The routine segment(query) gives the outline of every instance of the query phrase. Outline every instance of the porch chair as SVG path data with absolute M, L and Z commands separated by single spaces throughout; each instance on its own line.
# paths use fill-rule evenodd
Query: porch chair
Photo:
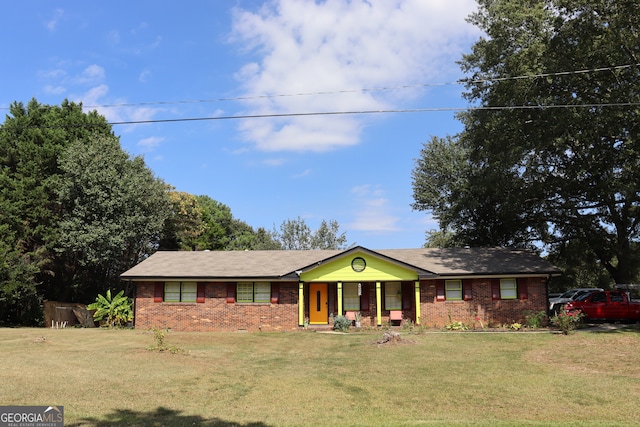
M 353 311 L 346 311 L 345 313 L 345 317 L 349 320 L 353 322 L 355 322 L 356 317 L 355 313 L 357 312 Z
M 391 310 L 389 316 L 390 324 L 394 326 L 394 322 L 396 322 L 399 327 L 402 321 L 402 311 L 400 310 Z

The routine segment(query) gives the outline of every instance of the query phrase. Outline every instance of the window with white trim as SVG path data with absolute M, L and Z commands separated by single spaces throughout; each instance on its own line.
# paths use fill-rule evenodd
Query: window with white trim
M 518 295 L 517 288 L 517 282 L 515 278 L 508 279 L 500 279 L 500 299 L 517 299 Z
M 262 302 L 266 303 L 270 302 L 271 296 L 271 284 L 268 282 L 238 282 L 236 288 L 236 301 L 239 303 L 262 303 Z
M 197 292 L 197 282 L 165 282 L 164 291 L 164 302 L 196 302 Z
M 445 292 L 446 300 L 463 300 L 463 293 L 462 280 L 445 280 Z
M 402 310 L 402 289 L 401 282 L 385 282 L 384 286 L 385 294 L 385 310 Z
M 360 303 L 359 284 L 354 282 L 350 283 L 343 283 L 343 302 L 344 310 L 351 311 L 360 311 Z

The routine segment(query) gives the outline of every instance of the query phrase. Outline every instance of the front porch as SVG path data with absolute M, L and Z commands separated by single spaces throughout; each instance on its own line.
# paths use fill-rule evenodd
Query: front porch
M 405 318 L 415 324 L 420 324 L 420 281 L 331 282 L 322 283 L 318 282 L 302 282 L 298 283 L 298 326 L 306 326 L 319 327 L 332 325 L 332 319 L 336 316 L 346 316 L 351 320 L 356 321 L 356 313 L 359 314 L 360 324 L 364 327 L 370 327 L 388 325 L 392 326 L 399 325 Z

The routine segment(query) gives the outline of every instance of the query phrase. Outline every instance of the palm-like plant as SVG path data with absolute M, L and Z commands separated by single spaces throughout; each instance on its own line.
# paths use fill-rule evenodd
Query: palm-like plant
M 107 290 L 105 296 L 101 295 L 96 296 L 96 301 L 86 307 L 90 310 L 96 310 L 93 316 L 95 320 L 100 321 L 105 320 L 106 325 L 109 327 L 118 327 L 125 326 L 127 322 L 133 320 L 132 302 L 130 298 L 124 296 L 124 291 L 122 290 L 112 298 L 110 290 Z

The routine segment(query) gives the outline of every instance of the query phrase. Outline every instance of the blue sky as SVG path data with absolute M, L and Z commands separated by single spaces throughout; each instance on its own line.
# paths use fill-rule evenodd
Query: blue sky
M 432 137 L 456 133 L 462 129 L 452 109 L 467 106 L 461 96 L 462 86 L 451 84 L 463 76 L 456 63 L 481 34 L 464 19 L 477 8 L 474 0 L 286 0 L 90 1 L 33 0 L 5 3 L 0 18 L 0 33 L 3 43 L 0 89 L 0 108 L 4 111 L 14 101 L 59 104 L 66 98 L 97 110 L 111 122 L 213 118 L 217 120 L 114 125 L 114 129 L 127 153 L 142 156 L 156 175 L 179 190 L 198 195 L 206 195 L 229 206 L 234 216 L 254 227 L 275 228 L 285 220 L 302 217 L 313 230 L 324 220 L 337 219 L 349 242 L 373 249 L 422 247 L 426 231 L 438 226 L 425 212 L 412 211 L 411 173 L 423 143 Z M 427 109 L 432 111 L 400 113 L 321 115 L 227 119 L 236 116 L 277 115 L 406 109 Z

